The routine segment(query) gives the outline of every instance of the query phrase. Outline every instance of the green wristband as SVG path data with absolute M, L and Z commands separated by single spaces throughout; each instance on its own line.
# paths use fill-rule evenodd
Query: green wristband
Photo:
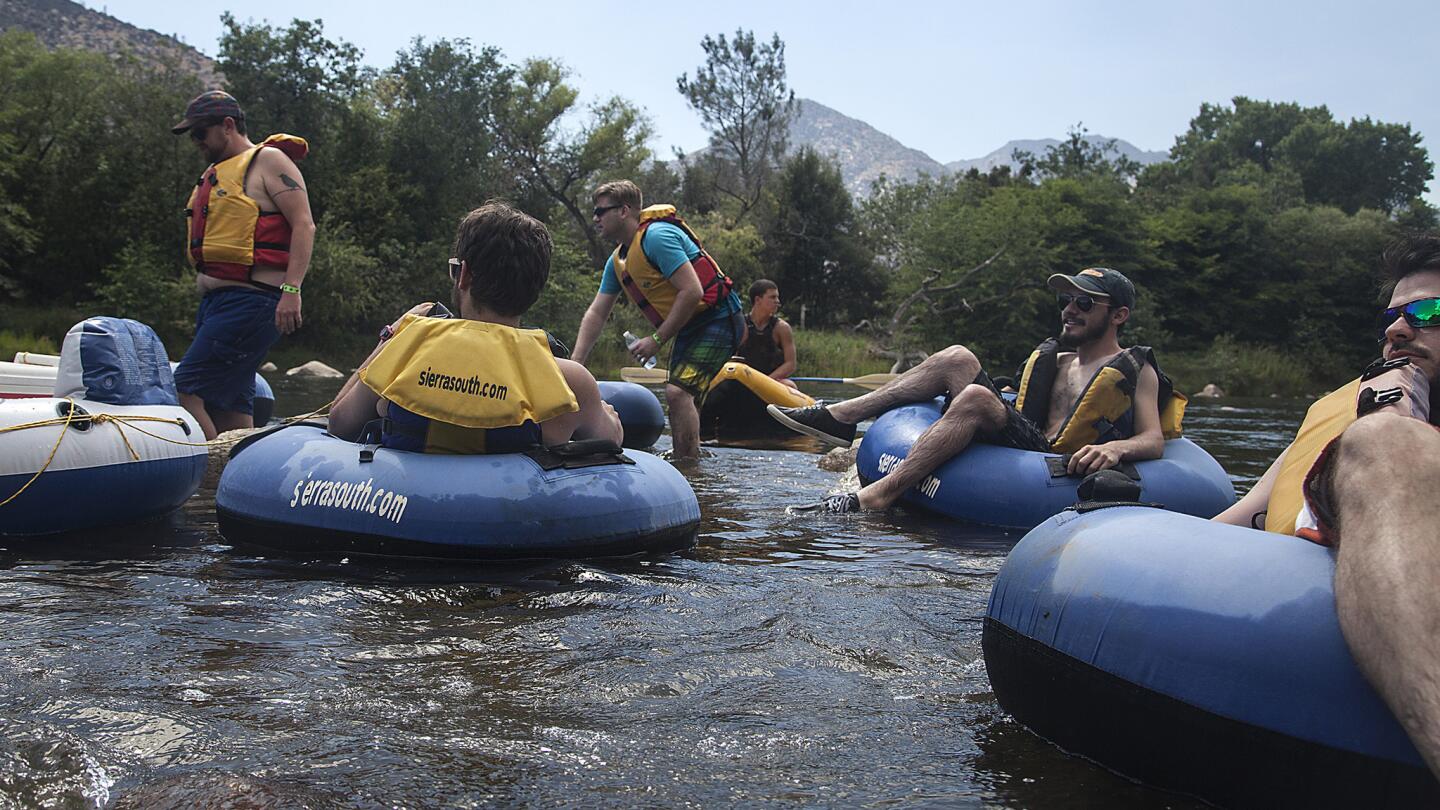
M 279 288 L 285 293 L 301 294 L 301 288 L 298 286 L 286 283 L 282 283 Z
M 658 346 L 663 346 L 665 342 L 659 335 L 657 330 L 656 332 L 652 333 L 652 337 L 656 342 Z

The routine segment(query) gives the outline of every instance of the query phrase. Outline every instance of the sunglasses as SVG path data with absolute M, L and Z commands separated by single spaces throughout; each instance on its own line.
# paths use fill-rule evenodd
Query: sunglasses
M 1399 317 L 1403 316 L 1406 323 L 1413 328 L 1423 328 L 1440 326 L 1440 298 L 1433 297 L 1416 300 L 1397 307 L 1385 309 L 1380 317 L 1380 328 L 1382 332 Z
M 449 275 L 452 280 L 457 280 L 461 271 L 462 261 L 457 258 L 450 258 L 448 261 L 448 271 Z
M 624 204 L 614 204 L 616 205 L 602 206 L 596 206 L 592 211 L 594 218 L 601 218 L 606 212 L 623 207 Z
M 192 140 L 199 142 L 204 141 L 207 135 L 210 124 L 209 125 L 201 126 L 190 127 L 189 134 Z
M 1109 301 L 1095 298 L 1089 295 L 1083 294 L 1076 295 L 1074 294 L 1063 293 L 1056 296 L 1060 309 L 1065 309 L 1072 301 L 1081 312 L 1089 312 L 1096 304 L 1109 306 Z

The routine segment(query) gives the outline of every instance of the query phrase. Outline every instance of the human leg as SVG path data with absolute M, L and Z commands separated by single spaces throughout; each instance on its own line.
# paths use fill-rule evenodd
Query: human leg
M 904 404 L 926 401 L 945 394 L 955 394 L 974 382 L 981 369 L 980 362 L 970 350 L 960 345 L 953 345 L 928 357 L 919 364 L 880 388 L 864 395 L 828 406 L 829 413 L 838 421 L 853 425 Z
M 198 311 L 195 337 L 173 374 L 182 404 L 200 424 L 207 439 L 213 439 L 219 431 L 252 425 L 255 372 L 279 334 L 274 325 L 274 312 L 278 297 L 237 287 L 226 287 L 206 293 Z
M 956 345 L 931 355 L 926 360 L 875 391 L 856 398 L 829 405 L 818 404 L 799 408 L 784 408 L 773 405 L 767 406 L 767 411 L 772 417 L 790 429 L 809 435 L 836 446 L 847 447 L 853 443 L 856 424 L 903 404 L 926 401 L 942 394 L 954 394 L 975 381 L 980 373 L 979 360 L 965 347 Z
M 218 435 L 218 431 L 205 407 L 204 401 L 200 396 L 183 392 L 178 394 L 180 403 L 198 423 L 206 440 L 214 439 Z
M 1342 631 L 1359 666 L 1401 723 L 1434 773 L 1440 776 L 1440 590 L 1440 531 L 1435 530 L 1428 492 L 1440 478 L 1440 431 L 1416 419 L 1378 412 L 1357 421 L 1347 429 L 1333 450 L 1327 471 L 1334 516 L 1334 538 L 1338 552 L 1335 582 L 1336 604 Z
M 674 456 L 696 458 L 699 454 L 699 418 L 698 401 L 703 398 L 715 376 L 736 350 L 744 333 L 744 321 L 738 312 L 730 316 L 720 316 L 682 331 L 677 337 L 671 354 L 666 393 Z
M 942 416 L 917 438 L 906 457 L 882 478 L 861 489 L 858 494 L 860 508 L 868 510 L 888 508 L 910 488 L 968 446 L 978 432 L 998 432 L 1006 425 L 1007 409 L 992 390 L 980 384 L 970 384 L 960 390 Z
M 665 391 L 672 439 L 672 454 L 677 457 L 699 457 L 699 414 L 693 394 L 673 384 L 667 384 Z

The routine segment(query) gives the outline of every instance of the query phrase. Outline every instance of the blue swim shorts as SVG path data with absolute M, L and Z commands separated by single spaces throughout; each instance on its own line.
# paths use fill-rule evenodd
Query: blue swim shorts
M 267 352 L 280 336 L 274 322 L 279 295 L 256 289 L 240 287 L 222 287 L 204 294 L 197 313 L 195 338 L 174 372 L 177 392 L 199 396 L 211 410 L 252 414 L 255 389 L 254 377 Z

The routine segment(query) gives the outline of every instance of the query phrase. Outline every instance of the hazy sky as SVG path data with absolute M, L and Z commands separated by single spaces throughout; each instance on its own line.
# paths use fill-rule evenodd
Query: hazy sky
M 538 55 L 557 58 L 570 67 L 587 101 L 619 94 L 646 108 L 656 125 L 658 152 L 702 147 L 706 134 L 675 88 L 675 76 L 702 63 L 701 36 L 744 27 L 766 37 L 776 31 L 785 42 L 790 84 L 795 92 L 862 120 L 943 162 L 982 156 L 1013 138 L 1062 137 L 1069 126 L 1082 121 L 1092 132 L 1126 139 L 1144 149 L 1168 149 L 1203 101 L 1225 102 L 1235 95 L 1327 106 L 1341 120 L 1364 116 L 1413 125 L 1435 155 L 1440 128 L 1440 2 L 1331 2 L 1064 2 L 997 3 L 732 1 L 719 3 L 513 2 L 330 0 L 247 0 L 242 4 L 148 0 L 86 0 L 86 5 L 142 27 L 176 35 L 209 55 L 216 54 L 221 10 L 230 7 L 238 18 L 283 25 L 295 17 L 323 19 L 327 36 L 346 40 L 363 49 L 367 63 L 382 68 L 413 38 L 462 38 L 500 48 L 511 62 Z

